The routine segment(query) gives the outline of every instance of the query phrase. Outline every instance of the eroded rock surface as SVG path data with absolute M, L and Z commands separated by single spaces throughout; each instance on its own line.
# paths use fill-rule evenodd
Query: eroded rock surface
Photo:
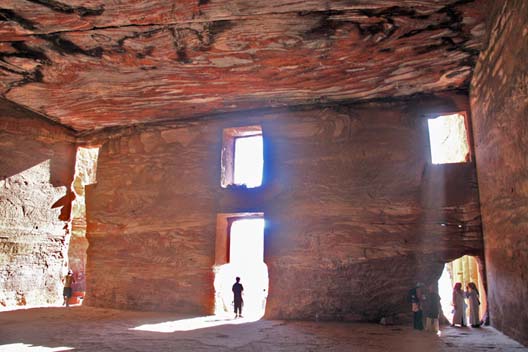
M 73 176 L 74 150 L 74 139 L 70 132 L 61 127 L 51 125 L 28 112 L 20 110 L 13 104 L 0 100 L 0 306 L 55 304 L 62 296 L 61 276 L 65 269 L 69 236 L 69 219 L 73 194 L 70 189 Z
M 476 57 L 482 46 L 486 0 L 462 1 L 338 1 L 314 0 L 301 2 L 228 0 L 204 1 L 91 1 L 82 5 L 68 5 L 61 2 L 7 0 L 2 2 L 0 36 L 0 92 L 10 100 L 28 107 L 77 130 L 88 130 L 102 127 L 174 119 L 263 107 L 351 100 L 365 100 L 455 89 L 467 89 Z
M 492 324 L 507 334 L 528 345 L 528 312 L 525 308 L 528 297 L 528 156 L 528 45 L 528 3 L 524 1 L 509 1 L 497 4 L 490 10 L 490 39 L 488 47 L 479 59 L 471 91 L 471 105 L 473 112 L 474 129 L 485 243 L 491 319 Z
M 270 277 L 267 316 L 272 318 L 311 319 L 378 320 L 384 316 L 408 316 L 407 290 L 418 281 L 433 282 L 439 278 L 444 263 L 465 254 L 482 255 L 482 239 L 474 164 L 430 165 L 426 114 L 459 111 L 468 108 L 465 95 L 386 104 L 273 111 L 233 116 L 224 120 L 126 129 L 114 134 L 96 136 L 107 140 L 101 148 L 96 185 L 87 188 L 87 206 L 89 250 L 87 304 L 95 306 L 208 313 L 212 311 L 214 294 L 212 272 L 215 256 L 216 213 L 263 212 L 267 223 L 264 254 Z M 261 125 L 265 143 L 265 184 L 259 189 L 224 189 L 220 187 L 220 161 L 223 128 L 244 125 Z

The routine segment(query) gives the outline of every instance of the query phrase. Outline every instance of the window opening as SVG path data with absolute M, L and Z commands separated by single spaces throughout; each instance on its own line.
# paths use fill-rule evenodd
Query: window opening
M 246 126 L 241 127 L 225 129 L 223 135 L 221 186 L 225 188 L 232 186 L 238 186 L 250 188 L 258 187 L 262 185 L 263 173 L 263 141 L 262 130 L 260 126 Z
M 434 118 L 428 119 L 428 125 L 431 153 L 431 159 L 433 164 L 459 163 L 470 161 L 470 156 L 465 114 L 460 113 L 445 115 Z
M 263 160 L 263 150 L 262 135 L 256 135 L 252 136 L 235 138 L 234 182 L 235 185 L 245 185 L 249 188 L 257 187 L 262 184 Z

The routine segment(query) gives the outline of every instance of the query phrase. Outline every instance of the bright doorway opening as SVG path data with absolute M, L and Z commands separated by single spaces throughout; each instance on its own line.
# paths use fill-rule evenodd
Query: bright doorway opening
M 487 298 L 482 279 L 482 272 L 477 258 L 475 257 L 467 255 L 445 264 L 443 272 L 438 282 L 439 293 L 441 300 L 442 309 L 445 317 L 451 322 L 453 317 L 453 307 L 452 303 L 453 293 L 453 288 L 456 282 L 461 282 L 463 291 L 466 291 L 467 285 L 471 282 L 475 283 L 478 289 L 480 297 L 479 316 L 481 320 L 485 318 Z M 466 310 L 466 317 L 469 317 L 469 303 Z
M 244 286 L 243 297 L 242 316 L 253 319 L 260 318 L 264 315 L 267 297 L 269 279 L 267 266 L 264 261 L 264 235 L 265 221 L 262 213 L 245 213 L 243 214 L 218 214 L 217 225 L 216 264 L 214 268 L 215 278 L 214 282 L 215 292 L 215 315 L 221 315 L 234 316 L 234 298 L 232 290 L 236 277 L 241 277 L 240 283 Z

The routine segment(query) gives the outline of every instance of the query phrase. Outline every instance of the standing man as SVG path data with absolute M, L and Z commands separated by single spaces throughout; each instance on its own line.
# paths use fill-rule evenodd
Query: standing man
M 441 308 L 440 302 L 441 298 L 435 291 L 435 287 L 433 283 L 430 286 L 424 289 L 424 298 L 421 305 L 426 319 L 426 325 L 425 330 L 430 332 L 437 333 L 439 329 L 439 315 Z
M 408 296 L 409 301 L 410 301 L 413 314 L 413 328 L 419 330 L 423 330 L 423 313 L 421 305 L 421 301 L 423 297 L 422 289 L 423 285 L 422 283 L 417 283 L 415 287 L 410 290 Z
M 63 291 L 64 301 L 63 305 L 66 305 L 66 307 L 69 307 L 69 299 L 71 298 L 72 294 L 72 285 L 75 281 L 72 270 L 69 270 L 68 273 L 63 280 L 64 282 L 64 287 Z
M 242 285 L 241 283 L 240 285 L 240 277 L 236 277 L 236 282 L 233 286 L 232 289 L 234 296 L 234 304 L 235 318 L 243 316 L 241 314 L 243 301 L 242 296 L 242 292 L 244 289 Z

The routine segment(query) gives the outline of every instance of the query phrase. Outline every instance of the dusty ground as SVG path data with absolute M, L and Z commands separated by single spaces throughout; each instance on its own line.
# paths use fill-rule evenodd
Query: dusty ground
M 440 337 L 428 333 L 414 331 L 406 326 L 384 326 L 372 324 L 276 321 L 252 321 L 246 318 L 238 319 L 211 317 L 192 318 L 168 313 L 135 312 L 83 307 L 64 308 L 52 307 L 0 312 L 0 351 L 117 351 L 121 352 L 134 351 L 301 351 L 416 351 L 424 352 L 443 351 L 528 351 L 520 345 L 489 327 L 478 329 L 444 327 Z

